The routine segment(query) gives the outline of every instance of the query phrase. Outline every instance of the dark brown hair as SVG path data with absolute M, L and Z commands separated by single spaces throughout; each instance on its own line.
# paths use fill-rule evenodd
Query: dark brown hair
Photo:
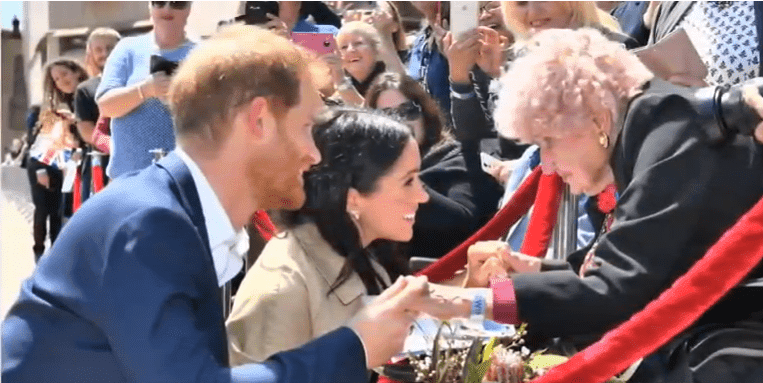
M 88 74 L 84 67 L 75 60 L 63 58 L 58 58 L 47 64 L 44 71 L 43 89 L 45 99 L 47 104 L 42 108 L 46 110 L 56 110 L 59 104 L 65 103 L 70 107 L 74 97 L 74 93 L 68 94 L 61 92 L 56 86 L 52 76 L 52 68 L 55 66 L 62 66 L 75 73 L 78 77 L 78 82 L 82 82 L 88 79 Z
M 409 76 L 397 73 L 388 72 L 378 76 L 367 92 L 365 102 L 368 107 L 375 109 L 378 107 L 378 100 L 381 93 L 387 90 L 396 90 L 400 92 L 407 98 L 417 103 L 421 106 L 423 115 L 424 139 L 420 146 L 420 151 L 422 157 L 433 147 L 437 144 L 449 139 L 450 135 L 446 129 L 445 121 L 436 102 L 424 89 L 420 84 Z

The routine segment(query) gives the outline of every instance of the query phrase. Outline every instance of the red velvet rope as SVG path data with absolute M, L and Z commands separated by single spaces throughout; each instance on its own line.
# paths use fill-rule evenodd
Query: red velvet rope
M 439 282 L 450 278 L 467 264 L 467 251 L 470 246 L 478 241 L 498 238 L 527 212 L 534 202 L 541 177 L 541 167 L 537 166 L 520 186 L 506 205 L 484 226 L 460 245 L 438 260 L 420 271 L 415 275 L 426 275 L 431 282 Z
M 94 160 L 92 165 L 93 187 L 93 193 L 96 193 L 102 190 L 104 186 L 104 178 L 103 169 L 101 165 Z
M 534 209 L 531 215 L 523 242 L 519 252 L 536 257 L 541 257 L 545 256 L 549 244 L 557 221 L 558 213 L 564 188 L 564 181 L 555 173 L 550 174 L 543 174 L 540 179 L 534 205 Z
M 80 208 L 81 204 L 81 173 L 79 167 L 77 167 L 75 175 L 72 193 L 72 214 L 76 212 Z
M 624 370 L 638 359 L 650 354 L 686 329 L 748 274 L 763 258 L 763 200 L 761 200 L 730 229 L 721 238 L 688 272 L 677 280 L 672 286 L 630 319 L 605 335 L 602 339 L 575 355 L 565 363 L 551 370 L 533 383 L 588 383 L 603 382 Z

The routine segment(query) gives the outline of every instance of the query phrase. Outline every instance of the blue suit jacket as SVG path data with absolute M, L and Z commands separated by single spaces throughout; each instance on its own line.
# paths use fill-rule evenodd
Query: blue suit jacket
M 263 364 L 228 368 L 227 341 L 221 307 L 221 299 L 198 194 L 189 170 L 174 152 L 156 165 L 116 180 L 106 189 L 89 200 L 70 220 L 47 255 L 43 257 L 31 278 L 24 282 L 19 298 L 4 321 L 2 331 L 2 381 L 8 382 L 366 382 L 367 378 L 364 351 L 358 338 L 348 327 L 341 328 L 298 349 L 278 354 Z

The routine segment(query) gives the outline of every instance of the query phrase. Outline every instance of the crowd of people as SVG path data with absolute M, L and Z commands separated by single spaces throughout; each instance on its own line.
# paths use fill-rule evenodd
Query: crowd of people
M 763 95 L 749 82 L 762 72 L 758 2 L 479 2 L 478 26 L 460 34 L 450 32 L 450 2 L 412 2 L 423 17 L 422 28 L 407 35 L 397 2 L 246 2 L 242 16 L 221 23 L 215 35 L 195 42 L 185 34 L 192 2 L 150 1 L 149 10 L 154 27 L 148 34 L 124 37 L 108 27 L 95 29 L 88 38 L 85 65 L 69 59 L 52 59 L 44 70 L 44 101 L 29 121 L 27 166 L 34 203 L 34 253 L 38 265 L 2 325 L 2 378 L 9 381 L 79 381 L 369 382 L 379 378 L 371 371 L 399 353 L 413 320 L 423 314 L 441 318 L 483 318 L 514 325 L 527 324 L 527 346 L 570 354 L 588 345 L 647 305 L 684 273 L 763 195 L 763 127 L 730 125 L 714 96 L 731 90 L 743 95 L 730 106 L 763 117 Z M 688 330 L 642 360 L 629 382 L 755 381 L 763 368 L 763 268 L 759 267 Z M 520 253 L 527 217 L 504 238 L 472 244 L 464 269 L 440 284 L 413 275 L 412 257 L 438 260 L 470 237 L 495 215 L 528 173 L 539 166 L 545 174 L 556 174 L 581 201 L 578 251 L 546 259 Z M 261 253 L 248 257 L 253 216 L 266 210 L 275 228 Z M 596 196 L 608 190 L 614 192 L 614 210 L 596 211 Z M 90 190 L 99 167 L 104 167 L 110 185 L 102 190 Z M 296 44 L 292 33 L 315 33 L 320 46 Z M 81 207 L 71 201 L 74 182 L 80 182 Z M 491 166 L 483 163 L 484 154 L 498 159 Z M 47 233 L 53 246 L 44 252 Z

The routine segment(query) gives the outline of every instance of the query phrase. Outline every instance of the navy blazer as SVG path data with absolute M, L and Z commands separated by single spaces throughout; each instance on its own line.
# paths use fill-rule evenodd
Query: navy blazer
M 43 257 L 32 276 L 23 283 L 20 295 L 2 325 L 2 381 L 10 382 L 366 382 L 367 376 L 363 346 L 354 331 L 343 327 L 298 349 L 275 355 L 265 363 L 228 368 L 227 343 L 220 292 L 208 242 L 207 231 L 198 194 L 189 170 L 178 156 L 172 153 L 157 164 L 115 180 L 104 190 L 87 201 L 68 223 L 47 255 Z

